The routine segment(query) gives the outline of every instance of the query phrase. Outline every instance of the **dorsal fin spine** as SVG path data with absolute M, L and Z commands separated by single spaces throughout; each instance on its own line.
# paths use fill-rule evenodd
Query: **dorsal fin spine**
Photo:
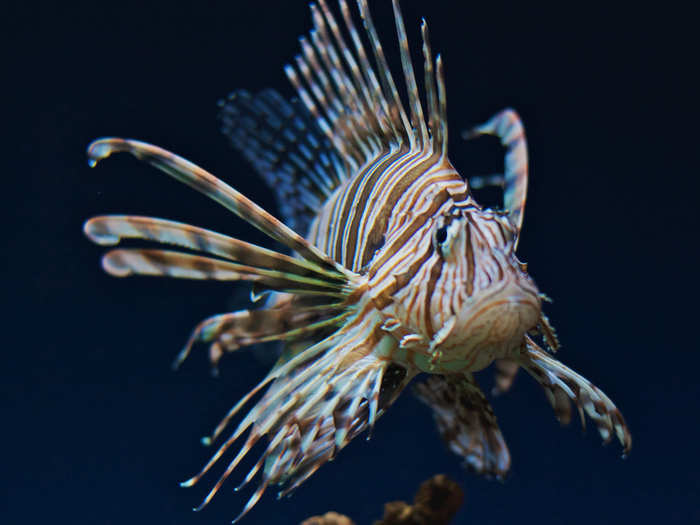
M 290 65 L 286 65 L 284 69 L 285 73 L 297 92 L 302 101 L 313 116 L 322 131 L 329 139 L 334 146 L 343 156 L 349 163 L 351 169 L 356 169 L 356 165 L 350 152 L 343 141 L 331 128 L 326 120 L 320 113 L 317 107 L 308 93 L 301 83 L 295 69 Z
M 334 48 L 328 37 L 323 18 L 317 7 L 312 4 L 311 8 L 316 30 L 311 36 L 314 44 L 318 51 L 321 61 L 327 70 L 340 100 L 339 115 L 332 121 L 336 129 L 341 128 L 345 139 L 353 145 L 353 156 L 355 163 L 361 164 L 366 153 L 362 151 L 361 140 L 356 130 L 356 124 L 353 117 L 353 111 L 356 107 L 355 96 L 349 91 L 352 87 L 343 71 Z M 349 120 L 353 125 L 344 124 Z
M 352 75 L 352 81 L 351 85 L 362 94 L 362 98 L 357 100 L 364 101 L 365 109 L 371 110 L 371 97 L 360 72 L 357 63 L 354 58 L 341 33 L 338 25 L 332 13 L 328 8 L 325 0 L 319 0 L 319 4 L 323 13 L 325 20 L 331 31 L 338 46 L 338 50 L 342 53 L 343 57 L 347 64 Z
M 442 58 L 440 54 L 438 54 L 436 59 L 437 81 L 439 105 L 439 123 L 442 142 L 441 157 L 446 160 L 447 154 L 448 135 L 447 116 L 447 112 L 446 91 L 444 77 L 444 72 Z
M 367 0 L 359 0 L 360 11 L 366 31 L 372 44 L 375 60 L 378 66 L 380 78 L 384 91 L 391 95 L 393 109 L 392 113 L 398 113 L 391 117 L 397 119 L 397 128 L 401 129 L 401 135 L 408 140 L 411 147 L 413 147 L 415 142 L 408 118 L 407 117 L 391 74 L 386 60 L 367 4 Z
M 358 94 L 356 87 L 346 73 L 342 65 L 338 52 L 332 41 L 328 31 L 326 21 L 316 5 L 312 5 L 311 8 L 315 27 L 324 47 L 322 55 L 327 57 L 330 62 L 326 64 L 335 74 L 331 76 L 336 80 L 340 92 L 345 104 L 344 118 L 353 123 L 348 127 L 353 141 L 362 154 L 363 159 L 359 161 L 361 165 L 363 160 L 370 156 L 365 140 L 357 134 L 357 128 L 362 126 L 363 122 L 358 122 L 358 117 L 364 113 L 358 105 L 358 103 L 362 103 L 362 99 Z
M 338 113 L 342 111 L 342 107 L 332 90 L 332 84 L 320 63 L 313 46 L 304 36 L 299 38 L 302 50 L 307 62 L 311 67 L 320 83 L 320 97 L 319 101 L 322 107 L 327 114 L 332 115 L 332 120 L 336 119 Z
M 369 62 L 368 58 L 360 37 L 356 29 L 346 0 L 339 0 L 342 14 L 347 28 L 349 32 L 357 53 L 361 66 L 361 70 L 369 87 L 374 107 L 374 111 L 377 116 L 379 124 L 384 134 L 389 133 L 396 134 L 396 130 L 393 126 L 393 122 L 390 118 L 387 102 L 381 91 L 381 89 L 373 69 Z
M 421 30 L 423 42 L 424 67 L 426 98 L 428 110 L 428 123 L 433 144 L 433 151 L 442 150 L 442 137 L 440 132 L 438 106 L 432 55 L 429 39 L 429 34 L 427 22 L 422 18 L 421 26 Z
M 365 29 L 365 34 L 374 52 L 374 68 L 368 57 L 361 36 L 355 28 L 347 0 L 337 0 L 343 19 L 337 18 L 330 8 L 327 0 L 318 0 L 310 5 L 313 28 L 307 36 L 300 38 L 301 53 L 295 57 L 294 66 L 287 66 L 286 71 L 302 102 L 316 119 L 320 128 L 335 147 L 348 172 L 356 173 L 359 168 L 381 155 L 394 144 L 405 144 L 410 151 L 446 156 L 446 131 L 444 89 L 441 66 L 433 60 L 425 20 L 421 25 L 425 81 L 425 108 L 420 95 L 399 0 L 391 0 L 398 40 L 403 79 L 408 101 L 408 113 L 403 104 L 387 62 L 367 5 L 367 0 L 356 0 Z
M 370 90 L 363 76 L 350 48 L 346 43 L 341 33 L 339 26 L 330 10 L 327 6 L 325 0 L 318 0 L 327 23 L 334 37 L 340 51 L 350 71 L 356 92 L 361 93 L 362 97 L 359 99 L 362 104 L 361 114 L 365 119 L 367 124 L 378 133 L 381 129 L 381 125 L 375 107 Z M 377 133 L 373 133 L 364 138 L 371 142 L 374 150 L 378 147 Z
M 422 107 L 418 93 L 417 85 L 409 47 L 402 15 L 399 5 L 398 0 L 393 0 L 392 4 L 394 13 L 396 27 L 398 35 L 401 59 L 408 95 L 412 127 L 419 131 L 420 145 L 422 148 L 426 148 L 428 144 L 428 137 Z

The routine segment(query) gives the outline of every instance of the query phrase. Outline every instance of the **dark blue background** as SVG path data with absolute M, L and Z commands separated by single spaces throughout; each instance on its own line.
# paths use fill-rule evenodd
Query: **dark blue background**
M 198 320 L 232 307 L 237 289 L 223 284 L 139 278 L 118 280 L 101 273 L 100 251 L 81 235 L 82 221 L 98 213 L 138 213 L 182 220 L 261 243 L 263 237 L 214 203 L 128 157 L 117 157 L 90 171 L 83 150 L 92 139 L 106 135 L 134 137 L 161 145 L 200 164 L 273 211 L 272 195 L 217 131 L 216 100 L 235 88 L 273 87 L 292 95 L 281 68 L 297 51 L 297 37 L 311 27 L 305 2 L 238 2 L 198 5 L 173 2 L 37 4 L 7 7 L 4 15 L 11 41 L 5 66 L 4 147 L 4 209 L 10 216 L 3 233 L 6 310 L 1 384 L 3 392 L 1 519 L 3 523 L 222 524 L 237 514 L 248 494 L 231 494 L 231 482 L 203 513 L 191 513 L 212 480 L 187 491 L 176 486 L 209 458 L 197 441 L 266 372 L 266 362 L 246 351 L 223 360 L 221 378 L 211 379 L 201 347 L 177 374 L 168 365 Z M 527 376 L 519 376 L 512 392 L 493 403 L 513 456 L 512 473 L 504 484 L 466 474 L 440 441 L 427 410 L 408 394 L 379 422 L 372 442 L 357 439 L 302 487 L 292 499 L 276 503 L 271 490 L 243 523 L 292 524 L 330 509 L 349 514 L 360 525 L 380 517 L 384 501 L 410 498 L 421 481 L 436 473 L 447 473 L 466 490 L 466 502 L 455 524 L 689 523 L 698 521 L 698 380 L 697 138 L 696 101 L 683 102 L 694 91 L 683 74 L 698 63 L 685 56 L 696 31 L 683 25 L 691 16 L 659 4 L 651 11 L 638 4 L 628 9 L 581 4 L 544 7 L 488 2 L 405 2 L 404 15 L 416 50 L 420 16 L 430 22 L 433 47 L 445 57 L 453 163 L 466 174 L 490 171 L 500 164 L 500 151 L 489 141 L 463 145 L 457 133 L 510 104 L 525 121 L 531 156 L 531 184 L 520 251 L 541 289 L 556 300 L 547 310 L 564 343 L 559 357 L 605 390 L 624 412 L 635 440 L 631 456 L 623 462 L 617 443 L 603 448 L 595 431 L 559 427 L 542 392 Z M 388 2 L 374 2 L 374 14 L 390 57 L 396 58 L 394 32 Z

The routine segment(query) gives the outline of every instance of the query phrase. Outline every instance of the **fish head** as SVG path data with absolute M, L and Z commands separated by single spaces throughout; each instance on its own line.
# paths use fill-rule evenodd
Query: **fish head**
M 527 332 L 537 326 L 541 311 L 541 296 L 524 263 L 518 260 L 515 251 L 518 232 L 505 213 L 476 206 L 456 207 L 437 217 L 432 227 L 432 238 L 435 266 L 427 285 L 430 289 L 430 330 L 431 354 L 440 349 L 441 360 L 467 360 L 471 370 L 481 369 L 497 358 L 506 356 L 520 348 Z

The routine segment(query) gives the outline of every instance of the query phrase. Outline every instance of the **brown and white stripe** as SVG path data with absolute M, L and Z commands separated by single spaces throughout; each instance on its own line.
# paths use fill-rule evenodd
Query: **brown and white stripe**
M 260 474 L 261 481 L 236 521 L 254 506 L 270 484 L 283 486 L 281 494 L 289 494 L 362 431 L 370 429 L 416 374 L 424 370 L 436 375 L 418 389 L 422 399 L 433 408 L 438 425 L 451 447 L 479 472 L 503 476 L 511 460 L 492 410 L 470 374 L 499 357 L 482 351 L 501 324 L 472 328 L 481 312 L 512 299 L 489 300 L 515 284 L 540 317 L 528 326 L 505 326 L 515 334 L 516 344 L 505 338 L 511 361 L 502 363 L 501 391 L 513 380 L 513 363 L 526 369 L 544 387 L 559 417 L 570 419 L 570 401 L 594 420 L 606 441 L 615 433 L 627 450 L 632 443 L 623 418 L 611 401 L 588 381 L 544 353 L 524 331 L 535 329 L 554 350 L 557 338 L 546 317 L 539 312 L 540 295 L 514 254 L 522 223 L 528 173 L 524 131 L 516 113 L 506 109 L 470 134 L 496 134 L 506 148 L 505 172 L 494 180 L 504 186 L 504 211 L 484 210 L 472 199 L 469 186 L 449 162 L 445 80 L 441 57 L 433 59 L 426 22 L 421 25 L 426 109 L 420 97 L 398 0 L 392 0 L 408 109 L 404 108 L 365 0 L 356 0 L 365 31 L 358 31 L 346 0 L 339 0 L 340 24 L 324 0 L 310 6 L 314 29 L 300 40 L 301 52 L 285 70 L 301 102 L 289 103 L 270 89 L 253 96 L 240 90 L 221 103 L 223 132 L 284 199 L 298 199 L 280 206 L 288 224 L 310 224 L 305 237 L 200 167 L 161 148 L 135 140 L 111 138 L 97 140 L 87 149 L 91 166 L 114 152 L 128 152 L 205 194 L 286 247 L 294 255 L 286 255 L 212 231 L 164 219 L 120 215 L 95 217 L 85 223 L 85 235 L 98 244 L 115 245 L 125 239 L 143 239 L 189 251 L 115 248 L 103 257 L 103 267 L 115 277 L 137 274 L 252 282 L 254 297 L 273 291 L 263 308 L 219 314 L 200 322 L 175 362 L 180 365 L 195 343 L 208 341 L 213 364 L 225 353 L 260 342 L 281 341 L 285 348 L 269 374 L 228 412 L 206 443 L 216 440 L 258 392 L 266 391 L 198 474 L 181 485 L 190 487 L 203 477 L 244 434 L 247 439 L 198 508 L 206 505 L 253 447 L 264 437 L 268 446 L 241 486 Z M 445 359 L 442 351 L 462 349 L 459 359 Z

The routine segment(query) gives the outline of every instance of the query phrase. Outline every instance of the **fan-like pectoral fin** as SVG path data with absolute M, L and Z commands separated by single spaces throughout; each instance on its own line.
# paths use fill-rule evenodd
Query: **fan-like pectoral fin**
M 504 208 L 508 213 L 509 219 L 519 233 L 522 223 L 527 191 L 528 175 L 528 156 L 524 128 L 518 114 L 512 109 L 508 108 L 498 113 L 485 123 L 463 134 L 463 138 L 467 139 L 484 134 L 495 135 L 500 139 L 501 143 L 506 149 L 504 174 L 476 178 L 469 182 L 471 186 L 476 188 L 480 186 L 493 185 L 503 186 L 504 196 Z
M 87 152 L 90 166 L 95 166 L 98 162 L 114 153 L 127 152 L 142 160 L 147 162 L 176 179 L 203 193 L 275 240 L 285 245 L 308 261 L 314 263 L 324 269 L 332 271 L 347 278 L 351 278 L 353 274 L 338 264 L 280 221 L 233 188 L 202 168 L 173 153 L 156 146 L 136 140 L 117 138 L 103 138 L 90 143 Z
M 569 424 L 571 417 L 571 401 L 575 404 L 578 409 L 582 424 L 585 428 L 584 413 L 588 415 L 595 423 L 601 436 L 605 443 L 610 442 L 614 433 L 622 445 L 624 455 L 628 454 L 632 443 L 631 435 L 622 415 L 613 402 L 599 389 L 583 377 L 567 367 L 540 348 L 530 338 L 526 336 L 526 347 L 519 359 L 520 365 L 541 384 L 558 418 L 564 424 Z
M 471 374 L 450 376 L 430 376 L 425 382 L 417 384 L 415 388 L 418 398 L 431 408 L 440 433 L 450 449 L 465 460 L 465 464 L 479 474 L 501 478 L 507 474 L 511 464 L 510 454 L 499 427 L 493 410 Z
M 215 371 L 219 360 L 225 352 L 233 352 L 242 347 L 274 341 L 292 342 L 315 339 L 319 333 L 324 333 L 335 329 L 353 313 L 343 308 L 342 303 L 326 304 L 323 309 L 316 307 L 306 307 L 296 304 L 291 295 L 284 294 L 282 300 L 269 308 L 254 310 L 246 309 L 212 316 L 199 323 L 173 364 L 176 369 L 188 356 L 194 344 L 201 342 L 209 343 L 209 357 Z
M 365 311 L 348 320 L 334 333 L 312 346 L 299 351 L 288 349 L 280 358 L 268 376 L 227 414 L 207 442 L 217 439 L 235 416 L 254 394 L 267 386 L 267 391 L 224 442 L 198 475 L 183 483 L 185 487 L 195 484 L 227 451 L 249 429 L 247 440 L 204 500 L 200 508 L 207 504 L 252 448 L 264 437 L 268 445 L 259 460 L 237 488 L 242 487 L 259 474 L 261 479 L 257 489 L 243 509 L 242 516 L 256 503 L 269 485 L 282 485 L 281 495 L 289 494 L 356 436 L 373 425 L 416 373 L 391 364 L 389 357 L 396 343 L 394 338 L 377 330 L 382 320 Z

